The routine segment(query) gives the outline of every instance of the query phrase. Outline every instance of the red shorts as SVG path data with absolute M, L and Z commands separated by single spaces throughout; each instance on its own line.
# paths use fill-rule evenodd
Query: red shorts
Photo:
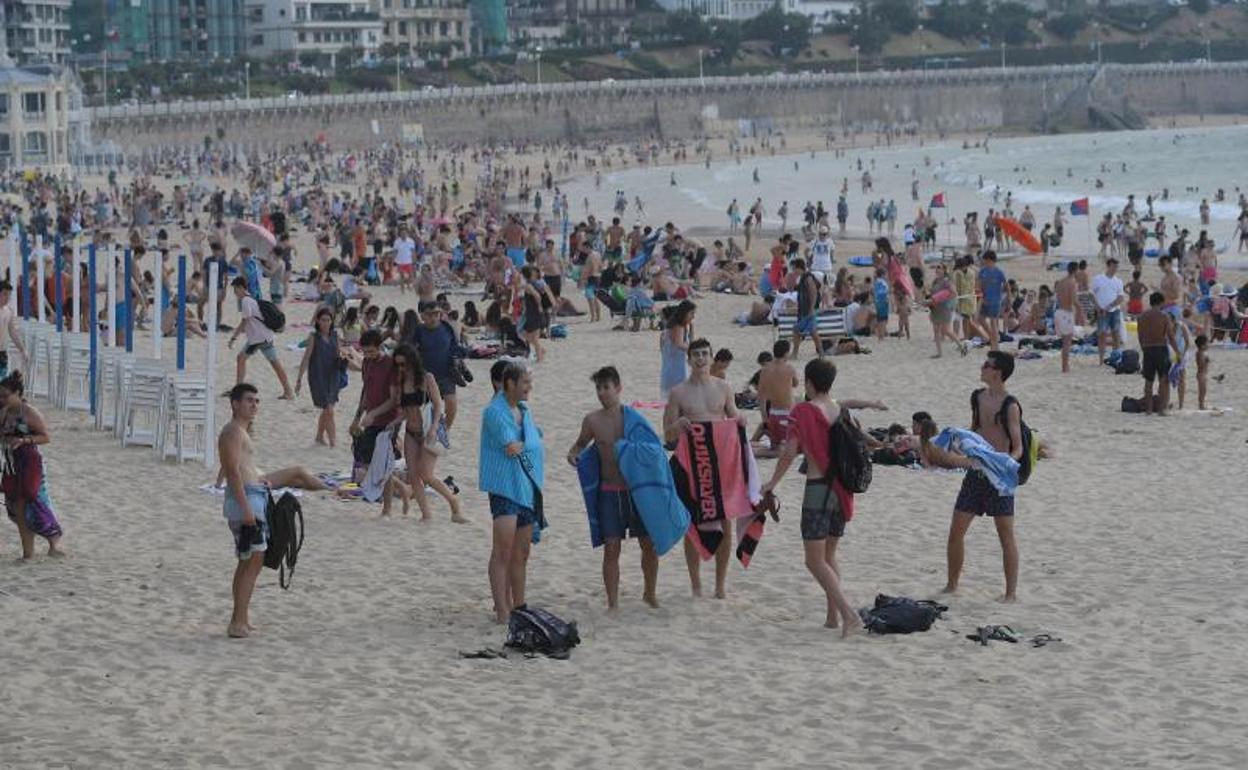
M 398 264 L 397 267 L 400 273 L 405 276 L 411 276 L 414 271 L 414 264 Z
M 790 416 L 787 410 L 776 410 L 768 413 L 767 420 L 767 432 L 773 448 L 779 448 L 786 442 L 789 435 Z

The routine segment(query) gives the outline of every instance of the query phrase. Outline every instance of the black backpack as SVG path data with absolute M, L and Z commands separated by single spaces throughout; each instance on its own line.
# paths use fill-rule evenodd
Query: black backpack
M 257 300 L 262 321 L 265 326 L 272 331 L 279 333 L 283 331 L 286 323 L 286 318 L 284 314 L 273 302 L 262 299 Z
M 291 582 L 304 537 L 304 524 L 301 506 L 297 498 L 287 491 L 275 503 L 270 495 L 266 513 L 270 532 L 269 541 L 264 558 L 265 567 L 279 571 L 279 585 L 284 589 L 288 589 Z
M 948 607 L 929 600 L 915 600 L 904 597 L 892 597 L 882 594 L 876 596 L 874 608 L 863 608 L 859 613 L 866 629 L 870 632 L 880 634 L 906 634 L 927 631 Z
M 527 653 L 539 654 L 554 658 L 565 659 L 569 656 L 570 650 L 581 643 L 575 622 L 567 622 L 540 608 L 522 605 L 512 610 L 509 619 L 505 646 Z
M 1135 374 L 1140 372 L 1140 354 L 1138 350 L 1130 349 L 1125 349 L 1117 352 L 1121 355 L 1107 357 L 1106 363 L 1114 369 L 1115 374 Z
M 1035 465 L 1038 455 L 1038 449 L 1037 440 L 1030 427 L 1023 418 L 1021 405 L 1015 397 L 1008 394 L 1003 401 L 996 419 L 1004 426 L 1008 426 L 1008 409 L 1011 404 L 1018 404 L 1020 414 L 1020 432 L 1022 443 L 1022 454 L 1019 460 L 1018 481 L 1019 486 L 1026 484 Z M 978 426 L 980 422 L 978 407 L 978 395 L 985 389 L 981 388 L 971 392 L 971 402 L 974 425 Z M 1012 440 L 1007 427 L 1006 434 L 1012 451 Z
M 829 428 L 829 438 L 831 454 L 831 461 L 825 473 L 829 481 L 834 478 L 840 481 L 845 490 L 852 493 L 865 493 L 869 488 L 873 475 L 871 454 L 868 448 L 867 437 L 860 426 L 849 414 L 847 409 L 841 408 L 841 413 Z

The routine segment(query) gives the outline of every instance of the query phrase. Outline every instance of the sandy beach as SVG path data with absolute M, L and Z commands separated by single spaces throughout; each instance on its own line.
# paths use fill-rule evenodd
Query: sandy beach
M 378 516 L 381 507 L 309 493 L 302 500 L 308 535 L 290 592 L 266 569 L 252 604 L 256 635 L 243 642 L 226 639 L 233 551 L 219 499 L 197 489 L 216 475 L 201 464 L 158 463 L 150 448 L 122 449 L 83 415 L 64 413 L 37 399 L 53 434 L 42 454 L 70 558 L 19 563 L 15 528 L 0 537 L 0 647 L 9 666 L 0 700 L 0 767 L 147 768 L 179 767 L 662 768 L 852 768 L 883 763 L 926 770 L 1016 767 L 1227 768 L 1242 760 L 1246 653 L 1234 643 L 1248 618 L 1240 593 L 1248 539 L 1239 523 L 1234 470 L 1243 446 L 1248 350 L 1214 348 L 1210 401 L 1225 413 L 1197 413 L 1193 381 L 1187 409 L 1162 419 L 1120 413 L 1121 397 L 1141 393 L 1140 376 L 1117 376 L 1086 355 L 1063 377 L 1055 353 L 1019 364 L 1009 384 L 1030 423 L 1055 449 L 1017 496 L 1017 532 L 1022 555 L 1019 603 L 1001 605 L 1001 555 L 990 522 L 971 527 L 963 585 L 945 617 L 924 634 L 841 639 L 822 625 L 822 595 L 803 567 L 799 528 L 801 479 L 791 472 L 778 491 L 783 505 L 748 570 L 733 562 L 726 600 L 693 599 L 678 548 L 660 561 L 658 610 L 643 605 L 636 543 L 624 546 L 620 614 L 606 616 L 599 551 L 593 551 L 576 474 L 563 460 L 587 411 L 598 406 L 589 373 L 610 362 L 624 374 L 625 402 L 659 398 L 658 333 L 629 333 L 574 317 L 567 339 L 548 342 L 548 360 L 535 368 L 530 407 L 545 436 L 547 530 L 529 565 L 529 601 L 577 622 L 583 641 L 569 659 L 464 660 L 458 652 L 502 645 L 485 576 L 491 529 L 485 495 L 477 491 L 477 434 L 489 390 L 486 362 L 470 361 L 476 382 L 462 391 L 452 448 L 437 468 L 457 481 L 470 524 L 452 525 L 445 503 L 434 501 L 435 521 Z M 845 589 L 856 608 L 880 593 L 932 599 L 944 584 L 946 538 L 959 475 L 879 466 L 840 547 Z M 934 360 L 926 312 L 912 316 L 914 340 L 867 341 L 872 355 L 839 356 L 834 396 L 883 399 L 891 411 L 862 413 L 863 425 L 883 427 L 926 409 L 942 425 L 967 426 L 983 352 Z M 316 472 L 349 470 L 350 449 L 314 446 L 315 411 L 307 396 L 282 402 L 274 373 L 255 356 L 248 370 L 263 399 L 253 435 L 262 471 L 299 463 Z M 695 331 L 736 354 L 728 379 L 738 390 L 754 371 L 753 358 L 773 343 L 772 329 L 732 324 L 751 298 L 714 295 L 700 301 Z M 1062 640 L 1042 647 L 965 639 L 985 624 L 1009 624 L 1026 639 L 1044 632 Z M 1026 288 L 1054 280 L 1032 257 L 1001 265 Z M 342 438 L 361 385 L 354 372 L 337 410 Z M 232 382 L 233 354 L 221 344 L 216 362 L 220 390 Z M 307 332 L 280 334 L 281 359 L 293 377 L 300 355 L 284 348 Z M 407 308 L 415 301 L 383 286 L 373 302 Z M 287 304 L 290 322 L 309 321 L 313 304 Z M 301 227 L 298 244 L 304 268 L 316 254 Z M 191 341 L 187 359 L 202 368 L 203 343 Z M 229 419 L 228 401 L 217 399 L 218 425 Z M 238 309 L 228 300 L 224 321 L 236 323 Z M 151 338 L 139 334 L 135 350 L 150 351 Z

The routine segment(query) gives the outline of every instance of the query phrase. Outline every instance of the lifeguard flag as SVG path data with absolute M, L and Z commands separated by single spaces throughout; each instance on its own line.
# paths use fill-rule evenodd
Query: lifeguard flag
M 1088 216 L 1089 212 L 1089 200 L 1087 197 L 1073 201 L 1070 206 L 1070 211 L 1072 216 Z
M 945 194 L 942 192 L 934 195 L 931 199 L 929 206 L 929 208 L 946 208 L 945 199 Z

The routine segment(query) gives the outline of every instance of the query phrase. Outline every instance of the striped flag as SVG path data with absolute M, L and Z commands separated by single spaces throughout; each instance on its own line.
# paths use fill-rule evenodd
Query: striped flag
M 1088 216 L 1089 212 L 1089 199 L 1086 197 L 1073 201 L 1070 206 L 1070 212 L 1072 216 Z

